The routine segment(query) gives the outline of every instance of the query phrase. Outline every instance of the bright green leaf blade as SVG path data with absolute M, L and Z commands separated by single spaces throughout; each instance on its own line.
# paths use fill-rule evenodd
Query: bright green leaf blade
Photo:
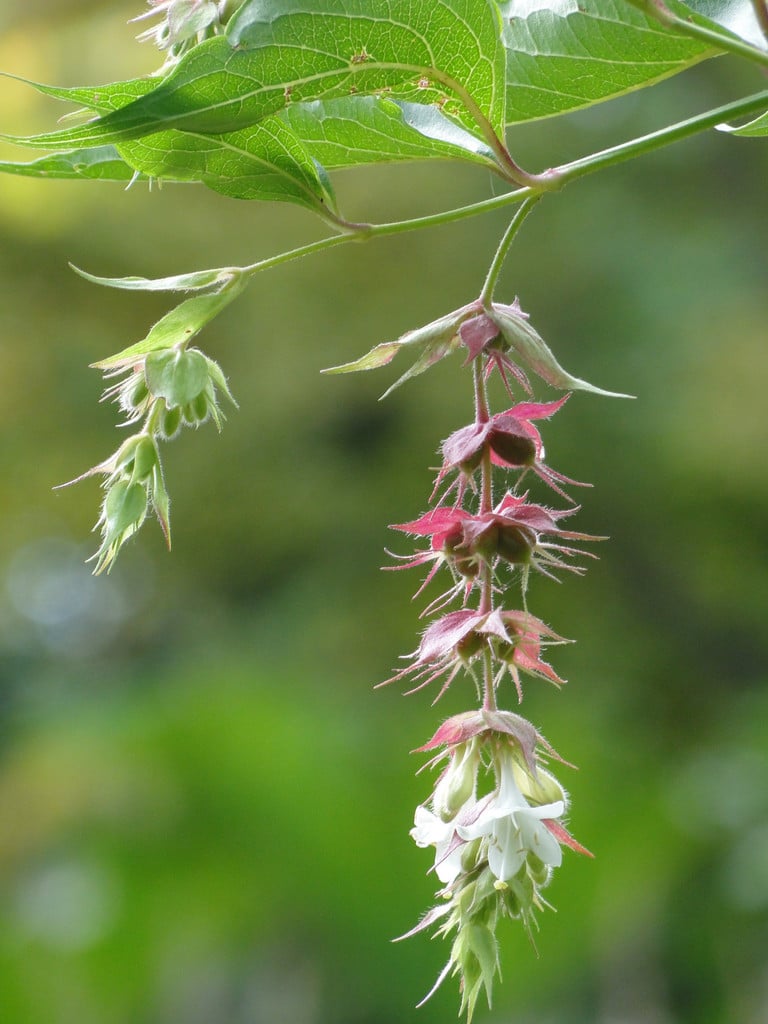
M 199 181 L 213 190 L 232 198 L 271 201 L 290 201 L 319 212 L 332 207 L 332 199 L 315 163 L 293 130 L 274 116 L 260 123 L 239 131 L 216 136 L 176 131 L 160 132 L 120 146 L 119 151 L 129 164 L 147 176 L 160 179 Z
M 136 171 L 123 160 L 113 146 L 102 146 L 93 148 L 53 154 L 30 162 L 20 162 L 0 161 L 0 172 L 27 177 L 58 179 L 81 179 L 125 182 L 130 181 L 136 176 Z
M 409 103 L 384 97 L 358 96 L 335 100 L 293 104 L 280 114 L 280 119 L 291 127 L 317 160 L 329 170 L 388 161 L 441 158 L 461 159 L 492 168 L 498 167 L 486 142 L 444 116 L 436 106 Z
M 43 95 L 63 101 L 79 104 L 92 111 L 112 110 L 125 105 L 149 92 L 163 80 L 157 77 L 146 77 L 114 83 L 106 86 L 64 87 L 48 85 L 10 74 L 1 75 L 24 83 Z
M 255 124 L 291 103 L 384 91 L 408 102 L 439 103 L 446 114 L 471 131 L 480 126 L 499 135 L 504 125 L 504 55 L 497 9 L 487 0 L 294 0 L 261 0 L 244 4 L 228 24 L 228 36 L 211 39 L 193 48 L 158 86 L 145 95 L 88 124 L 14 141 L 40 148 L 76 147 L 123 142 L 170 128 L 218 135 Z M 92 92 L 110 100 L 125 93 L 125 83 L 117 83 Z
M 111 150 L 127 171 L 120 180 L 130 179 L 136 171 L 149 178 L 177 181 L 200 181 L 212 189 L 233 198 L 293 201 L 319 212 L 329 206 L 331 198 L 314 161 L 291 129 L 274 118 L 270 118 L 261 125 L 224 136 L 201 136 L 173 131 L 158 133 L 121 146 L 119 153 L 111 146 L 85 152 L 105 152 Z M 101 89 L 81 87 L 63 89 L 29 82 L 38 91 L 56 98 L 80 103 L 101 113 L 110 113 L 143 95 L 158 83 L 149 79 L 138 79 Z
M 180 343 L 185 343 L 193 337 L 240 293 L 242 286 L 234 286 L 221 293 L 197 296 L 185 300 L 160 319 L 150 330 L 146 337 L 137 343 L 108 358 L 92 364 L 95 368 L 110 369 L 132 361 L 151 352 L 169 348 Z
M 712 51 L 697 41 L 671 32 L 622 0 L 508 0 L 501 5 L 507 54 L 507 122 L 513 123 L 542 118 L 581 108 L 639 88 L 675 74 L 710 55 Z

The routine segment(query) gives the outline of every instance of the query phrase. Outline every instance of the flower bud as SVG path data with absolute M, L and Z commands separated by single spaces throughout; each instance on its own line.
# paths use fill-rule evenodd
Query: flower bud
M 562 801 L 567 807 L 568 801 L 567 794 L 556 778 L 551 773 L 540 767 L 534 772 L 516 759 L 513 763 L 513 774 L 522 794 L 534 805 L 541 805 Z
M 160 421 L 160 430 L 162 435 L 166 440 L 170 440 L 176 436 L 181 428 L 182 420 L 182 412 L 180 408 L 176 407 L 169 409 L 166 407 L 163 411 Z
M 464 542 L 460 532 L 446 538 L 443 547 L 444 554 L 455 571 L 467 579 L 474 579 L 480 571 L 480 563 Z
M 142 406 L 148 397 L 149 393 L 146 381 L 142 374 L 135 374 L 136 378 L 131 388 L 126 393 L 126 401 L 131 409 L 136 409 Z
M 479 756 L 475 742 L 462 744 L 452 750 L 450 761 L 435 787 L 432 804 L 435 813 L 444 821 L 450 821 L 472 795 L 475 789 Z
M 129 438 L 122 444 L 108 464 L 114 473 L 118 476 L 122 470 L 130 474 L 132 471 L 137 449 L 141 443 L 142 437 L 140 433 Z
M 543 862 L 533 853 L 529 853 L 526 864 L 528 873 L 534 885 L 543 888 L 549 881 L 551 874 L 551 868 Z
M 209 414 L 209 400 L 206 392 L 201 392 L 191 403 L 193 413 L 197 421 L 201 423 L 205 421 Z
M 485 644 L 485 638 L 478 632 L 472 631 L 460 640 L 455 647 L 456 653 L 461 660 L 467 663 L 481 651 Z
M 512 564 L 521 565 L 526 565 L 530 563 L 532 554 L 533 546 L 532 538 L 528 532 L 518 527 L 505 525 L 499 527 L 496 552 L 499 557 Z
M 488 442 L 492 451 L 506 464 L 513 467 L 525 467 L 533 465 L 537 456 L 536 446 L 533 440 L 516 422 L 512 417 L 500 417 L 489 434 Z
M 158 453 L 153 439 L 145 435 L 139 437 L 139 441 L 136 447 L 133 463 L 132 480 L 144 483 L 151 475 L 155 466 L 158 461 Z

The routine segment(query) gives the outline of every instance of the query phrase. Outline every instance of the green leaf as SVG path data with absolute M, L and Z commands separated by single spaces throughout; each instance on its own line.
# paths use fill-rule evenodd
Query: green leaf
M 765 137 L 768 133 L 768 111 L 753 120 L 741 126 L 733 126 L 726 124 L 718 125 L 718 130 L 725 132 L 738 137 L 751 138 Z
M 44 84 L 15 75 L 5 74 L 4 77 L 8 77 L 27 85 L 43 95 L 62 101 L 80 104 L 89 111 L 113 110 L 123 106 L 156 88 L 161 79 L 154 77 L 145 77 L 117 82 L 106 86 L 64 87 Z
M 235 284 L 240 273 L 238 268 L 233 267 L 212 269 L 154 279 L 136 276 L 117 278 L 103 277 L 91 274 L 70 264 L 77 274 L 93 283 L 122 290 L 155 291 L 203 291 L 211 289 L 218 293 L 229 287 L 242 287 Z
M 667 7 L 674 13 L 683 19 L 718 31 L 725 29 L 726 33 L 741 39 L 762 50 L 766 51 L 766 40 L 756 16 L 753 4 L 748 0 L 689 0 L 688 4 L 675 0 L 665 0 Z
M 410 103 L 385 97 L 357 96 L 341 99 L 293 104 L 280 113 L 280 119 L 290 126 L 317 160 L 329 170 L 388 161 L 440 158 L 453 158 L 478 163 L 493 169 L 498 168 L 492 152 L 484 140 L 449 119 L 436 106 Z
M 293 130 L 275 118 L 268 118 L 265 122 L 242 131 L 220 136 L 207 136 L 171 131 L 153 134 L 135 142 L 124 143 L 119 151 L 109 145 L 78 153 L 103 153 L 102 162 L 106 162 L 106 154 L 111 152 L 117 161 L 112 180 L 130 180 L 136 172 L 145 177 L 175 181 L 200 181 L 215 191 L 233 198 L 292 201 L 318 212 L 333 208 L 333 198 L 317 166 Z M 59 99 L 79 103 L 102 114 L 114 112 L 155 87 L 158 81 L 144 78 L 110 86 L 105 89 L 51 87 L 28 81 L 35 90 Z M 49 158 L 52 168 L 61 165 L 66 170 L 68 153 Z M 56 177 L 96 177 L 95 172 L 77 174 L 58 173 Z M 44 165 L 42 160 L 32 164 L 10 165 L 30 168 Z
M 497 8 L 487 0 L 338 0 L 250 0 L 239 9 L 228 24 L 227 37 L 213 38 L 191 49 L 165 79 L 145 95 L 88 124 L 15 141 L 39 148 L 74 147 L 123 142 L 170 128 L 218 135 L 252 125 L 296 102 L 384 92 L 409 102 L 438 103 L 445 113 L 470 131 L 481 127 L 500 136 L 504 123 L 504 56 Z M 95 90 L 101 101 L 125 94 L 125 82 Z
M 152 178 L 201 182 L 213 190 L 232 198 L 271 201 L 290 201 L 318 212 L 333 210 L 333 198 L 312 157 L 292 129 L 274 116 L 241 131 L 219 135 L 206 135 L 189 132 L 171 131 L 157 133 L 120 145 L 119 151 L 130 166 Z
M 196 296 L 185 300 L 160 319 L 151 329 L 145 338 L 135 344 L 108 358 L 92 364 L 95 368 L 108 369 L 133 362 L 140 357 L 152 352 L 169 348 L 189 341 L 242 291 L 242 285 L 235 285 L 220 293 Z
M 700 42 L 672 32 L 632 7 L 626 0 L 507 0 L 501 6 L 507 52 L 507 123 L 513 123 L 547 117 L 584 107 L 639 88 L 675 74 L 714 52 Z
M 27 177 L 59 179 L 82 179 L 125 182 L 141 176 L 121 158 L 114 146 L 101 146 L 93 148 L 53 154 L 28 162 L 0 161 L 0 172 Z

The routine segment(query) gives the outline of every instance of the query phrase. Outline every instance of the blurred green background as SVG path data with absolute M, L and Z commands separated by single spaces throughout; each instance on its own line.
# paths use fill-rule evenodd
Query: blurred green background
M 257 259 L 323 235 L 323 227 L 291 207 L 244 205 L 193 187 L 146 188 L 0 179 L 1 514 L 0 549 L 0 1018 L 4 1024 L 431 1024 L 454 1019 L 458 998 L 451 982 L 417 1012 L 448 951 L 423 937 L 391 945 L 432 901 L 429 857 L 408 838 L 414 807 L 430 790 L 415 749 L 444 716 L 470 706 L 472 695 L 459 682 L 436 709 L 426 696 L 372 689 L 417 642 L 416 574 L 379 573 L 386 547 L 407 551 L 386 528 L 424 511 L 439 441 L 471 417 L 466 375 L 452 359 L 378 404 L 398 368 L 341 379 L 318 374 L 475 296 L 506 218 L 502 212 L 440 229 L 336 250 L 264 275 L 201 336 L 201 346 L 224 365 L 240 404 L 220 437 L 210 425 L 168 447 L 165 462 L 173 502 L 174 552 L 169 557 L 153 522 L 126 548 L 111 576 L 95 580 L 85 564 L 100 495 L 95 481 L 52 492 L 117 447 L 116 408 L 99 403 L 101 381 L 86 365 L 140 338 L 169 305 L 166 297 L 109 292 L 75 277 L 67 261 L 99 274 L 152 276 Z M 573 798 L 571 829 L 596 855 L 594 862 L 568 854 L 547 894 L 558 912 L 544 915 L 535 949 L 512 923 L 503 934 L 504 985 L 477 1020 L 515 1024 L 751 1024 L 768 1019 L 768 801 L 766 357 L 766 147 L 711 134 L 583 181 L 544 202 L 527 224 L 505 269 L 500 297 L 520 300 L 569 370 L 607 388 L 635 393 L 634 403 L 576 395 L 545 432 L 551 465 L 596 487 L 584 493 L 577 528 L 611 537 L 586 577 L 532 581 L 531 609 L 578 644 L 551 651 L 556 669 L 571 681 L 563 693 L 530 681 L 523 711 L 579 770 L 560 773 Z M 157 54 L 134 44 L 136 4 L 1 0 L 0 69 L 64 86 L 113 80 L 153 69 Z M 510 140 L 517 159 L 535 169 L 561 162 L 763 87 L 757 73 L 725 59 L 589 112 L 515 131 Z M 336 177 L 342 209 L 353 219 L 390 220 L 475 201 L 499 190 L 484 171 L 438 164 L 365 170 Z M 44 130 L 62 109 L 7 79 L 0 86 L 3 132 Z

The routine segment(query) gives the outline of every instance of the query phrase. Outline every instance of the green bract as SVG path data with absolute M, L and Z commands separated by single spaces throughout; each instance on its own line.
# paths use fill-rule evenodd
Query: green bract
M 181 407 L 190 403 L 200 395 L 208 382 L 208 369 L 206 359 L 200 352 L 194 350 L 186 351 L 163 351 L 150 353 L 145 360 L 145 373 L 148 387 L 153 396 L 165 399 L 168 408 Z

